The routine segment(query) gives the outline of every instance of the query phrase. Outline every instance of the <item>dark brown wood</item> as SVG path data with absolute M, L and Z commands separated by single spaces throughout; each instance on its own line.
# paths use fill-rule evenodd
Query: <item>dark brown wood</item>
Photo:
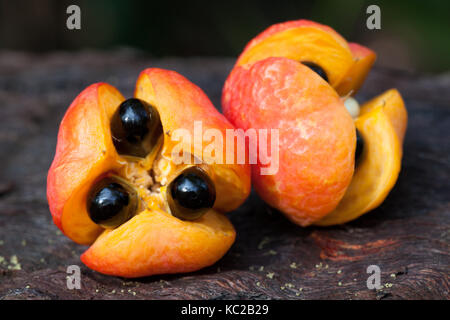
M 204 89 L 217 107 L 220 102 L 221 88 L 234 59 L 170 59 L 154 60 L 133 51 L 119 51 L 105 53 L 89 52 L 34 55 L 12 52 L 0 52 L 0 120 L 0 280 L 0 299 L 288 299 L 449 299 L 450 189 L 450 75 L 434 76 L 419 75 L 396 70 L 374 69 L 358 98 L 364 100 L 396 86 L 405 98 L 410 118 L 405 144 L 403 167 L 398 183 L 382 206 L 358 220 L 343 226 L 328 228 L 300 228 L 290 223 L 279 213 L 267 207 L 254 193 L 241 208 L 229 214 L 238 232 L 237 241 L 228 254 L 215 265 L 192 274 L 160 276 L 129 280 L 101 275 L 84 267 L 78 257 L 86 249 L 65 238 L 52 223 L 46 200 L 46 174 L 54 154 L 58 125 L 68 105 L 83 88 L 94 82 L 105 81 L 117 86 L 126 96 L 131 96 L 138 73 L 146 67 L 161 67 L 175 70 L 186 76 Z M 81 290 L 68 290 L 66 286 L 66 267 L 74 263 L 82 269 Z M 373 264 L 381 268 L 382 290 L 369 290 L 366 285 L 368 266 Z

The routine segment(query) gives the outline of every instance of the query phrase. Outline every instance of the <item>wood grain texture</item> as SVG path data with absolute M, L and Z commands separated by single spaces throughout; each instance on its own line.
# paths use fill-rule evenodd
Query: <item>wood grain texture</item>
M 450 241 L 450 140 L 450 75 L 426 76 L 396 70 L 374 69 L 358 97 L 363 101 L 395 86 L 404 96 L 409 113 L 409 126 L 405 142 L 403 169 L 396 186 L 382 206 L 354 222 L 342 226 L 327 228 L 300 228 L 290 223 L 279 213 L 267 207 L 254 193 L 241 208 L 229 214 L 238 234 L 236 242 L 227 255 L 215 265 L 192 274 L 151 277 L 133 280 L 104 276 L 84 267 L 78 257 L 85 249 L 64 237 L 52 223 L 46 200 L 46 174 L 54 154 L 58 125 L 68 105 L 83 88 L 94 82 L 105 81 L 118 87 L 125 96 L 131 96 L 138 72 L 147 67 L 161 67 L 176 70 L 204 89 L 215 105 L 219 106 L 222 85 L 233 63 L 233 59 L 170 59 L 156 60 L 134 51 L 103 52 L 78 52 L 35 55 L 12 52 L 0 52 L 0 120 L 0 270 L 0 299 L 449 299 Z M 82 272 L 82 290 L 68 290 L 66 286 L 66 267 L 73 264 L 80 265 Z M 382 270 L 382 290 L 368 290 L 366 267 L 377 264 Z

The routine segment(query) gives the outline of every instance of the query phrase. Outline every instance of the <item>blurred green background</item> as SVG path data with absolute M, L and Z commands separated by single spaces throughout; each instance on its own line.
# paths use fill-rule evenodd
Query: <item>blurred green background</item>
M 131 47 L 140 49 L 155 56 L 237 56 L 250 39 L 273 23 L 302 18 L 310 19 L 330 25 L 343 35 L 348 40 L 369 46 L 378 53 L 377 66 L 433 73 L 447 72 L 450 68 L 450 1 L 426 0 L 369 1 L 359 0 L 331 1 L 327 0 L 286 2 L 282 1 L 193 1 L 148 1 L 98 0 L 71 1 L 59 0 L 14 1 L 0 0 L 0 49 L 4 49 L 43 52 L 55 50 L 112 49 L 119 47 Z M 66 28 L 66 7 L 75 3 L 81 7 L 81 30 L 71 31 Z M 366 7 L 376 3 L 381 9 L 381 30 L 367 30 L 366 25 Z

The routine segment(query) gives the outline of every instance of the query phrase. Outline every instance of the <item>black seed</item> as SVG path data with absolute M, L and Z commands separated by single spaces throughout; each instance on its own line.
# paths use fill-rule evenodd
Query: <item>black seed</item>
M 111 123 L 111 130 L 113 138 L 113 142 L 119 154 L 134 156 L 139 157 L 144 157 L 152 151 L 157 144 L 159 139 L 162 135 L 162 126 L 159 115 L 156 109 L 144 101 L 134 98 L 130 98 L 123 102 L 113 116 Z
M 94 223 L 107 227 L 115 227 L 127 221 L 134 213 L 136 205 L 135 193 L 118 182 L 114 178 L 110 177 L 102 180 L 93 187 L 88 197 L 88 212 L 89 216 Z
M 307 61 L 303 61 L 300 63 L 302 63 L 308 67 L 315 72 L 326 81 L 329 82 L 328 77 L 325 71 L 318 65 L 312 62 Z
M 364 145 L 364 141 L 363 138 L 358 129 L 356 129 L 356 141 L 355 160 L 355 165 L 359 161 L 363 152 Z
M 127 140 L 132 143 L 135 143 L 142 140 L 149 131 L 148 124 L 151 116 L 144 105 L 141 101 L 137 99 L 131 98 L 122 103 L 119 108 L 119 113 L 122 125 L 125 131 Z
M 179 218 L 189 220 L 193 220 L 198 218 L 202 215 L 209 209 L 213 207 L 216 196 L 214 184 L 206 173 L 201 169 L 197 167 L 190 167 L 183 172 L 171 183 L 169 188 L 170 192 L 169 204 L 173 215 Z

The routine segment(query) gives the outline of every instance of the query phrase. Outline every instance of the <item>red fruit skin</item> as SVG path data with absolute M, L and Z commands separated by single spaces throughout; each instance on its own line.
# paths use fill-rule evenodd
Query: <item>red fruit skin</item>
M 273 175 L 261 175 L 260 170 L 263 166 L 259 163 L 252 166 L 252 179 L 255 190 L 269 205 L 281 211 L 290 219 L 299 225 L 306 226 L 320 219 L 335 208 L 343 196 L 351 180 L 354 168 L 354 154 L 356 141 L 354 122 L 334 89 L 314 72 L 300 63 L 286 58 L 268 58 L 255 63 L 248 68 L 235 67 L 225 83 L 222 99 L 223 113 L 235 126 L 246 130 L 250 128 L 259 129 L 279 129 L 279 171 Z

